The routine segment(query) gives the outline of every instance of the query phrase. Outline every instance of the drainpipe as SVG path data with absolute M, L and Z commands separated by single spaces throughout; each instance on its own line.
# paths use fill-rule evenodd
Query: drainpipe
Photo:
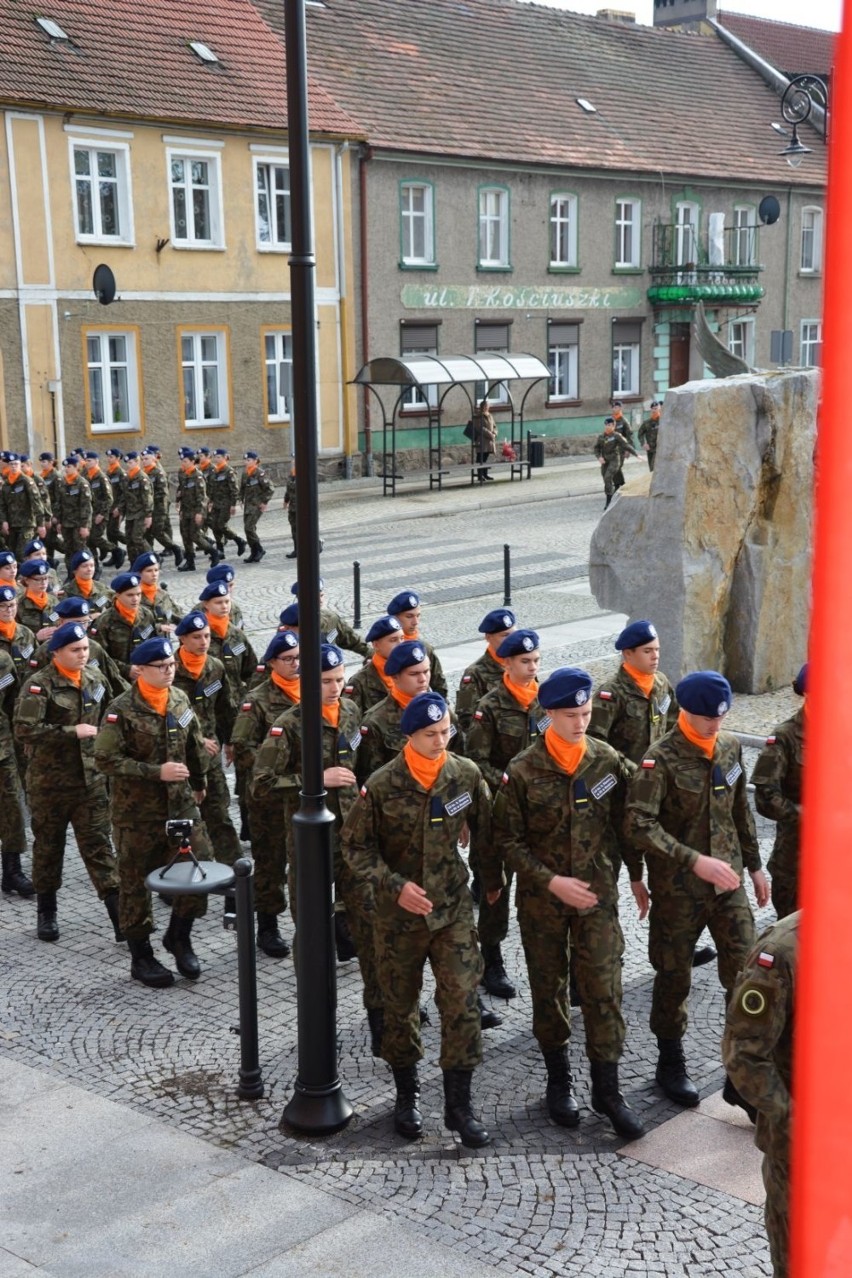
M 368 256 L 367 229 L 367 163 L 372 157 L 372 149 L 364 143 L 361 148 L 359 160 L 359 220 L 361 307 L 362 351 L 362 363 L 368 363 L 369 355 Z M 364 390 L 364 457 L 365 475 L 373 476 L 373 447 L 371 413 L 369 390 Z
M 741 59 L 761 76 L 771 88 L 782 95 L 791 83 L 790 79 L 781 73 L 723 26 L 714 20 L 708 18 L 708 24 L 725 44 L 734 50 Z M 813 101 L 812 116 L 817 123 L 823 139 L 826 135 L 826 111 Z
M 339 317 L 341 337 L 341 365 L 343 397 L 344 463 L 344 478 L 352 479 L 352 464 L 350 403 L 351 395 L 348 389 L 352 374 L 349 364 L 348 343 L 347 339 L 349 307 L 346 266 L 344 215 L 345 202 L 343 196 L 343 157 L 349 149 L 349 143 L 345 141 L 335 149 L 334 172 L 336 219 L 336 246 L 339 301 Z

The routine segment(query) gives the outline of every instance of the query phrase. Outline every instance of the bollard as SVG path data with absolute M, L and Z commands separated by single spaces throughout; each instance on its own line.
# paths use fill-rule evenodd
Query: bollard
M 236 883 L 237 944 L 238 954 L 239 1020 L 240 1048 L 241 1059 L 237 1092 L 240 1099 L 255 1100 L 264 1097 L 264 1087 L 259 1060 L 256 969 L 256 953 L 254 915 L 253 863 L 248 857 L 237 859 L 233 866 Z
M 353 582 L 354 608 L 353 625 L 355 629 L 360 629 L 361 625 L 361 574 L 359 561 L 353 561 Z
M 511 595 L 511 581 L 510 544 L 504 544 L 503 548 L 504 570 L 504 592 L 503 607 L 510 607 L 512 602 Z

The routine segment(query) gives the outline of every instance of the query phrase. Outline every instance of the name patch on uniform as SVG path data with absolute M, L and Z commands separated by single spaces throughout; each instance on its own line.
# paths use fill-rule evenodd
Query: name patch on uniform
M 612 692 L 605 690 L 601 690 L 598 695 L 600 699 L 607 701 L 612 700 Z
M 741 763 L 737 762 L 726 775 L 726 782 L 729 787 L 733 786 L 742 773 Z
M 671 704 L 671 696 L 667 694 L 664 699 L 658 702 L 658 707 L 660 714 L 665 714 Z
M 194 714 L 191 708 L 189 708 L 179 717 L 178 722 L 181 727 L 187 727 L 193 719 Z
M 550 716 L 547 715 L 537 722 L 538 733 L 543 734 L 550 725 L 552 721 Z
M 98 703 L 103 699 L 105 688 L 105 684 L 98 683 L 92 690 L 92 697 L 95 702 Z
M 327 643 L 334 643 L 339 633 L 336 628 L 331 630 L 327 634 Z
M 448 815 L 453 816 L 472 804 L 472 799 L 469 792 L 464 792 L 445 805 L 445 810 Z
M 610 773 L 605 776 L 591 788 L 591 794 L 597 801 L 603 797 L 617 785 L 617 779 L 614 774 Z
M 8 686 L 14 681 L 14 676 L 12 672 L 7 672 L 7 674 L 0 678 L 0 689 L 4 688 Z
M 758 965 L 764 968 L 772 968 L 774 965 L 775 959 L 773 955 L 766 952 L 760 952 L 757 959 Z
M 96 605 L 101 607 L 106 605 L 108 601 L 105 596 L 99 596 L 95 601 Z
M 20 653 L 22 658 L 29 658 L 33 652 L 33 646 L 28 646 L 25 648 L 21 648 Z
M 246 645 L 240 642 L 232 647 L 231 651 L 233 655 L 240 655 L 246 651 Z
M 149 635 L 151 635 L 153 631 L 153 627 L 150 625 L 148 625 L 139 632 L 142 639 L 147 639 Z
M 205 696 L 210 697 L 214 695 L 222 688 L 222 681 L 218 679 L 206 686 L 203 690 Z
M 361 736 L 360 729 L 353 737 L 349 739 L 349 746 L 353 751 L 357 749 L 360 744 Z
M 457 729 L 455 725 L 451 724 L 450 726 L 449 737 L 450 741 L 457 733 Z

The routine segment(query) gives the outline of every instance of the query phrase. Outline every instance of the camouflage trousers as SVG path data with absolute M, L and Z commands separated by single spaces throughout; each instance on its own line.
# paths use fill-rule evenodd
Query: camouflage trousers
M 215 549 L 215 545 L 205 534 L 203 524 L 196 524 L 194 514 L 185 515 L 181 514 L 179 523 L 181 540 L 183 544 L 184 551 L 187 556 L 192 557 L 196 547 L 207 555 Z
M 76 552 L 88 547 L 88 538 L 81 537 L 78 527 L 65 524 L 60 526 L 64 546 L 65 562 L 69 577 L 72 575 L 70 564 L 71 559 Z
M 436 998 L 441 1020 L 440 1069 L 473 1070 L 482 1060 L 480 1015 L 476 996 L 483 969 L 470 903 L 464 903 L 456 920 L 441 929 L 430 930 L 424 919 L 397 908 L 391 917 L 375 912 L 375 956 L 384 1009 L 382 1056 L 393 1069 L 415 1065 L 423 1056 L 419 1009 L 423 971 L 428 958 L 436 981 Z
M 771 901 L 779 920 L 793 913 L 797 909 L 798 883 L 798 876 L 795 870 L 783 869 L 779 867 L 774 870 L 770 868 L 771 878 Z
M 228 508 L 222 511 L 216 510 L 209 513 L 209 526 L 218 547 L 224 548 L 227 542 L 231 541 L 237 544 L 243 540 L 229 524 L 230 513 Z
M 257 531 L 258 524 L 263 512 L 256 509 L 244 509 L 244 522 L 245 538 L 249 546 L 253 550 L 259 548 L 261 544 Z
M 687 869 L 682 874 L 689 877 L 680 888 L 668 881 L 658 885 L 651 874 L 651 904 L 649 918 L 649 958 L 655 971 L 650 1022 L 651 1031 L 659 1038 L 679 1039 L 684 1036 L 688 1023 L 687 1002 L 691 986 L 693 952 L 701 932 L 707 926 L 715 943 L 718 954 L 718 974 L 722 985 L 729 996 L 755 938 L 754 920 L 744 887 L 717 896 L 712 885 L 702 882 Z
M 485 894 L 482 892 L 478 914 L 478 929 L 481 945 L 486 948 L 500 945 L 506 939 L 508 932 L 510 905 L 510 895 L 514 874 L 506 867 L 505 872 L 507 881 L 497 901 L 492 906 L 487 902 Z
M 602 469 L 602 476 L 604 484 L 605 495 L 611 498 L 615 491 L 624 485 L 624 479 L 621 460 L 616 461 L 605 463 Z
M 13 755 L 0 761 L 0 842 L 4 851 L 22 853 L 26 850 L 27 842 L 23 810 L 23 791 L 17 758 Z
M 152 549 L 154 541 L 158 541 L 167 552 L 173 553 L 176 548 L 171 520 L 168 514 L 159 514 L 155 513 L 150 528 L 146 533 Z M 128 554 L 129 552 L 129 528 L 128 530 Z
M 789 1197 L 790 1187 L 789 1136 L 780 1134 L 772 1139 L 771 1148 L 763 1153 L 762 1175 L 766 1193 L 764 1217 L 773 1268 L 774 1278 L 788 1278 L 789 1268 Z
M 152 871 L 167 864 L 176 850 L 174 841 L 168 839 L 163 822 L 152 823 L 139 820 L 133 827 L 114 825 L 113 834 L 118 860 L 119 890 L 119 912 L 121 929 L 128 940 L 144 940 L 154 931 L 151 895 L 145 885 L 145 878 Z M 174 911 L 180 917 L 196 918 L 205 915 L 207 907 L 207 895 L 179 895 L 174 898 Z M 192 848 L 199 858 L 212 859 L 212 852 L 205 829 L 196 812 L 192 836 Z M 168 875 L 163 880 L 163 892 L 168 893 Z
M 151 529 L 146 529 L 144 523 L 145 515 L 127 519 L 125 527 L 125 535 L 128 558 L 131 564 L 141 555 L 152 550 Z
M 581 915 L 562 904 L 549 890 L 519 884 L 516 892 L 517 912 L 529 976 L 533 1009 L 533 1033 L 544 1053 L 565 1046 L 570 1039 L 569 965 L 573 967 L 581 1002 L 588 1059 L 597 1062 L 617 1062 L 621 1057 L 625 1036 L 625 1025 L 621 1010 L 623 937 L 616 906 L 601 906 Z
M 86 790 L 83 786 L 65 792 L 54 787 L 49 790 L 29 786 L 29 801 L 33 839 L 33 884 L 38 893 L 58 890 L 61 886 L 67 832 L 70 825 L 74 833 L 80 855 L 90 879 L 101 900 L 119 888 L 116 859 L 110 840 L 110 812 L 106 785 L 102 782 Z
M 112 555 L 117 546 L 109 540 L 107 533 L 107 522 L 105 518 L 101 523 L 97 524 L 93 522 L 88 543 L 88 547 L 97 557 L 100 562 Z
M 294 550 L 297 549 L 297 514 L 289 506 L 287 512 L 290 531 L 293 543 Z
M 279 795 L 256 797 L 248 793 L 247 797 L 252 856 L 254 860 L 255 910 L 259 913 L 280 915 L 286 910 L 288 902 L 285 887 L 287 880 L 289 832 L 287 828 L 284 803 Z M 244 792 L 248 789 L 244 779 Z
M 206 796 L 201 805 L 201 812 L 217 861 L 224 864 L 231 865 L 243 855 L 240 842 L 229 813 L 230 793 L 220 757 L 211 758 L 206 778 Z
M 23 560 L 23 551 L 25 546 L 35 535 L 35 523 L 24 526 L 10 526 L 9 531 L 5 536 L 7 548 L 12 551 L 19 560 Z

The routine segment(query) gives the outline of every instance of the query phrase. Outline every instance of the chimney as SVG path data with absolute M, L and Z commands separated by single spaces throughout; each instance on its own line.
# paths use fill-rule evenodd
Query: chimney
M 635 14 L 631 11 L 626 10 L 602 9 L 597 11 L 596 16 L 611 22 L 627 25 L 636 24 L 636 19 Z

